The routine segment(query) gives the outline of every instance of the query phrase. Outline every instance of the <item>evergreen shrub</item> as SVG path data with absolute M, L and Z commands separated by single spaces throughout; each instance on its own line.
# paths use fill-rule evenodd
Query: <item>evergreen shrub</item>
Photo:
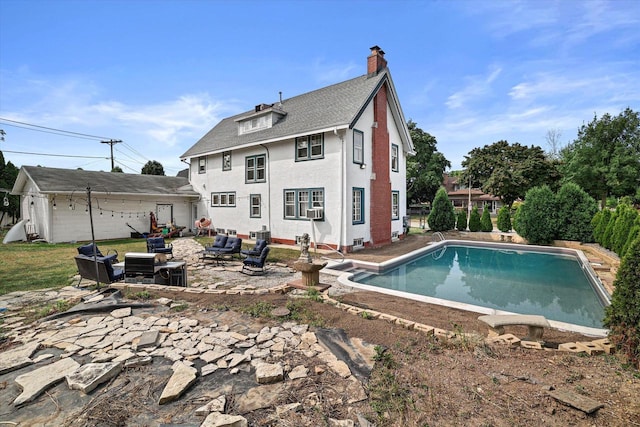
M 432 210 L 428 217 L 428 222 L 429 228 L 433 231 L 448 231 L 454 229 L 456 220 L 455 213 L 453 205 L 449 199 L 446 190 L 441 187 L 437 192 L 432 205 Z
M 553 193 L 549 187 L 545 186 L 531 188 L 526 194 L 524 203 L 520 206 L 517 214 L 516 231 L 531 244 L 551 244 L 556 234 L 557 227 L 557 223 L 555 215 L 555 198 Z
M 512 228 L 510 210 L 508 206 L 502 206 L 498 213 L 497 220 L 497 228 L 502 232 L 510 232 Z
M 489 232 L 493 231 L 493 225 L 491 219 L 490 212 L 489 214 L 489 209 L 485 206 L 483 209 L 483 213 L 481 217 L 481 231 L 485 232 Z
M 640 299 L 640 238 L 636 238 L 630 246 L 627 253 L 622 261 L 615 280 L 611 303 L 605 310 L 604 326 L 610 329 L 609 336 L 612 341 L 627 358 L 628 362 L 640 369 L 640 304 L 637 303 Z
M 473 232 L 477 232 L 481 230 L 481 219 L 477 206 L 474 206 L 471 212 L 469 219 L 469 231 Z
M 467 227 L 467 215 L 465 210 L 462 210 L 458 212 L 457 217 L 457 222 L 456 226 L 457 230 L 462 231 L 466 231 Z
M 596 201 L 578 185 L 574 183 L 567 183 L 562 186 L 556 195 L 556 213 L 558 229 L 556 238 L 563 240 L 570 240 L 584 242 L 590 242 L 594 241 L 592 220 L 598 211 L 598 205 Z

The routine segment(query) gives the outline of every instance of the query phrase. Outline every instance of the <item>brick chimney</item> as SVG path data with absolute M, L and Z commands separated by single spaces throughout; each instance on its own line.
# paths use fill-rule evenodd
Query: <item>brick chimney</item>
M 376 75 L 379 71 L 387 67 L 387 62 L 384 58 L 384 51 L 377 45 L 370 48 L 371 52 L 367 59 L 367 75 Z

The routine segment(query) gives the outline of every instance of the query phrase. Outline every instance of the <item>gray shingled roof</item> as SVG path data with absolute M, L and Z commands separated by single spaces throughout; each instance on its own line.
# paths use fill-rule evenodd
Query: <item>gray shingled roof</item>
M 187 178 L 150 175 L 145 175 L 79 170 L 29 166 L 23 166 L 14 186 L 13 191 L 21 192 L 26 182 L 26 176 L 31 178 L 41 193 L 70 193 L 74 191 L 79 192 L 85 191 L 88 184 L 95 193 L 152 195 L 165 195 L 200 196 L 192 188 Z
M 286 116 L 270 128 L 247 134 L 238 135 L 238 128 L 237 119 L 254 113 L 250 111 L 226 118 L 220 122 L 193 146 L 183 154 L 180 158 L 188 158 L 258 142 L 285 138 L 289 136 L 302 134 L 340 126 L 351 126 L 360 115 L 362 110 L 381 85 L 388 78 L 386 69 L 373 76 L 365 75 L 284 100 L 280 108 L 286 112 Z

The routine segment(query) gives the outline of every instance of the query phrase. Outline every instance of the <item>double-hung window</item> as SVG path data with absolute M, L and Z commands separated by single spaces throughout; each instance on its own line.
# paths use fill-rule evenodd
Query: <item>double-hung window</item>
M 364 133 L 360 131 L 354 129 L 353 134 L 353 162 L 357 164 L 364 164 Z
M 261 216 L 261 195 L 259 194 L 251 194 L 250 197 L 250 217 L 253 218 L 260 218 Z
M 307 218 L 307 209 L 319 209 L 324 210 L 324 189 L 314 189 L 288 189 L 284 190 L 284 215 L 285 219 L 303 219 Z
M 199 157 L 198 160 L 198 172 L 199 174 L 203 174 L 206 173 L 206 157 Z
M 399 171 L 399 159 L 398 155 L 399 153 L 399 149 L 398 145 L 392 143 L 391 148 L 391 169 L 394 173 Z
M 296 154 L 296 161 L 319 159 L 324 157 L 324 147 L 323 134 L 315 134 L 307 136 L 299 137 L 295 138 Z
M 364 188 L 353 188 L 352 199 L 353 199 L 352 212 L 352 224 L 364 224 Z
M 392 197 L 391 206 L 392 204 L 392 220 L 398 220 L 399 218 L 399 191 L 392 191 L 391 195 Z
M 266 155 L 263 154 L 261 155 L 250 156 L 246 157 L 245 183 L 262 182 L 266 182 Z

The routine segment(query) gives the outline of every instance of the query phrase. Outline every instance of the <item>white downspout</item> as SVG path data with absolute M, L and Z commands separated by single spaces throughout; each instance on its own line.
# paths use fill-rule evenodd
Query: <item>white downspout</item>
M 272 212 L 271 205 L 271 185 L 270 172 L 271 168 L 270 161 L 270 153 L 268 147 L 263 144 L 259 144 L 264 148 L 266 152 L 267 157 L 266 161 L 267 175 L 267 181 L 268 193 L 267 198 L 268 202 L 268 229 L 270 233 L 272 232 L 271 221 Z
M 341 167 L 340 174 L 340 199 L 343 206 L 340 210 L 340 225 L 338 249 L 341 253 L 343 245 L 346 247 L 345 225 L 345 211 L 344 206 L 347 206 L 344 199 L 346 192 L 345 186 L 346 184 L 345 176 L 346 174 L 346 166 L 344 160 L 344 136 L 338 133 L 337 126 L 334 129 L 334 134 L 339 138 L 340 142 L 340 163 Z

